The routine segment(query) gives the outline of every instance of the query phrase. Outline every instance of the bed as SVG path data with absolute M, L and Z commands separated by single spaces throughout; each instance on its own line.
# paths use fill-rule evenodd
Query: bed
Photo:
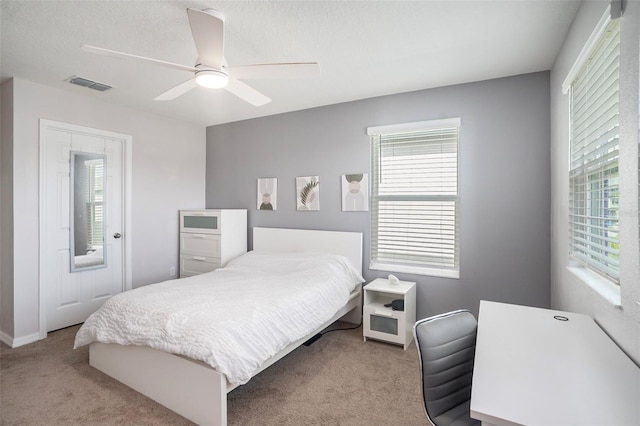
M 232 382 L 222 371 L 229 374 L 221 363 L 219 368 L 214 368 L 203 360 L 135 344 L 124 344 L 95 342 L 90 344 L 90 365 L 194 422 L 203 425 L 227 425 L 227 393 L 270 366 L 339 319 L 356 324 L 360 324 L 362 309 L 360 282 L 350 291 L 335 312 L 306 334 L 280 348 L 277 352 L 260 362 L 248 378 L 231 376 Z M 362 234 L 349 232 L 301 230 L 257 227 L 253 229 L 253 255 L 262 256 L 275 252 L 288 253 L 310 252 L 344 256 L 343 261 L 351 264 L 359 276 L 362 271 Z M 237 266 L 232 262 L 230 270 Z M 236 261 L 241 265 L 244 259 Z
M 78 255 L 74 257 L 74 262 L 75 268 L 84 268 L 92 266 L 103 265 L 104 263 L 104 258 L 103 249 L 104 248 L 100 247 L 87 254 L 83 255 Z

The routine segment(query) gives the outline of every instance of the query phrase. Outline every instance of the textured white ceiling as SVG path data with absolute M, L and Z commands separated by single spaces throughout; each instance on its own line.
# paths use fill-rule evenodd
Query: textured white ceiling
M 73 1 L 4 1 L 0 2 L 1 21 L 0 81 L 16 77 L 200 124 L 205 126 L 378 96 L 533 72 L 550 69 L 579 6 L 579 2 L 569 0 L 441 1 Z M 244 81 L 274 100 L 265 106 L 253 107 L 224 90 L 214 91 L 198 88 L 170 102 L 153 101 L 154 97 L 190 77 L 189 73 L 90 54 L 79 49 L 82 43 L 193 66 L 196 55 L 186 14 L 186 7 L 217 9 L 226 15 L 225 57 L 230 65 L 296 61 L 318 61 L 323 72 L 319 79 L 298 81 L 250 80 Z M 114 86 L 112 90 L 102 93 L 71 85 L 64 80 L 76 75 Z

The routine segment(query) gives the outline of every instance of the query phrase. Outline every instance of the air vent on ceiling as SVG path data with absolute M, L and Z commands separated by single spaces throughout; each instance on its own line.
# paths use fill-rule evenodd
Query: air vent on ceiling
M 104 91 L 108 90 L 112 88 L 112 86 L 97 82 L 77 76 L 73 76 L 68 79 L 69 83 L 99 91 Z

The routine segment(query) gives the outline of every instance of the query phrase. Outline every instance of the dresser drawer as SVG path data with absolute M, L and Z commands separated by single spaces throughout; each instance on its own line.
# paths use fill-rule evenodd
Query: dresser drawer
M 196 211 L 180 211 L 180 232 L 191 232 L 205 234 L 220 234 L 222 227 L 222 215 L 220 211 L 214 210 L 200 210 Z
M 220 260 L 219 258 L 194 255 L 180 255 L 180 277 L 195 275 L 212 271 L 220 267 Z
M 189 233 L 180 233 L 180 253 L 207 257 L 215 257 L 219 258 L 221 255 L 221 235 Z

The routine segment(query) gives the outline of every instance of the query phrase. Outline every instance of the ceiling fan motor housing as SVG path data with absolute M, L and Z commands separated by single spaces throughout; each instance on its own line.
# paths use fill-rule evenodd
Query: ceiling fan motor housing
M 195 79 L 198 85 L 208 88 L 223 88 L 228 84 L 229 78 L 228 74 L 224 70 L 208 69 L 202 69 L 195 72 Z

